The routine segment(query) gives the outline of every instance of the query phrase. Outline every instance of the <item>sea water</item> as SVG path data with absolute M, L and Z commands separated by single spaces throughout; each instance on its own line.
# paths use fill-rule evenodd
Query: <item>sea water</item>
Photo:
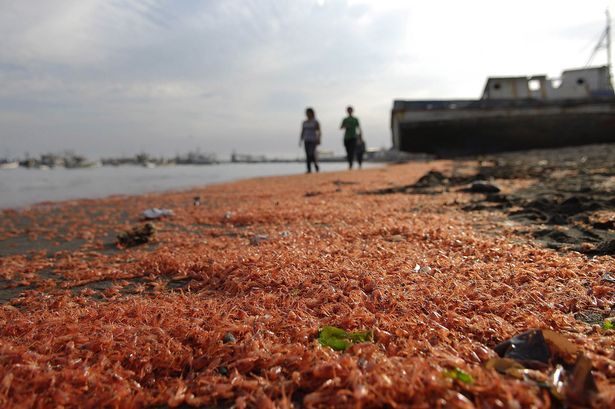
M 113 195 L 132 194 L 177 190 L 254 177 L 280 175 L 301 174 L 305 172 L 305 163 L 263 163 L 247 164 L 227 163 L 214 165 L 183 165 L 148 168 L 140 166 L 110 166 L 74 169 L 56 168 L 47 170 L 22 168 L 12 169 L 0 169 L 0 209 L 17 208 L 42 202 L 86 198 L 99 198 Z M 321 163 L 321 172 L 346 170 L 348 164 L 338 162 L 334 163 Z M 373 163 L 366 166 L 378 166 Z

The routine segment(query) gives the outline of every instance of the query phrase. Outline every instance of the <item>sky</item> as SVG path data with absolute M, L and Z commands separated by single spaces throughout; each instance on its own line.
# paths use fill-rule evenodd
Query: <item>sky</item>
M 488 76 L 545 74 L 557 77 L 563 69 L 584 67 L 606 24 L 605 9 L 615 13 L 615 0 L 462 0 L 376 0 L 0 0 L 0 157 L 70 150 L 94 158 L 144 153 L 169 156 L 197 149 L 226 157 L 232 152 L 286 156 L 300 154 L 299 133 L 306 106 L 314 107 L 323 132 L 321 149 L 343 153 L 342 134 L 339 127 L 347 105 L 353 105 L 369 147 L 391 147 L 390 112 L 394 99 L 420 99 L 479 98 Z M 593 62 L 598 65 L 606 65 L 606 51 L 599 52 Z

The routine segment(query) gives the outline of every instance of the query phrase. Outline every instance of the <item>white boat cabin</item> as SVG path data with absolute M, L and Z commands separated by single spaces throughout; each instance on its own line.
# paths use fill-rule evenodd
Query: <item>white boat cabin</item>
M 562 73 L 561 78 L 551 79 L 544 75 L 539 75 L 528 77 L 490 77 L 485 86 L 482 99 L 496 100 L 501 99 L 527 99 L 550 100 L 581 99 L 596 97 L 611 97 L 615 95 L 610 79 L 610 71 L 608 65 L 599 67 L 591 67 L 579 69 L 567 70 Z

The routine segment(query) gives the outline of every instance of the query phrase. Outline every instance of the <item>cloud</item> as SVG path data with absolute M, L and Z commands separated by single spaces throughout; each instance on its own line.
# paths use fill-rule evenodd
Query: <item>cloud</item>
M 593 3 L 520 0 L 515 3 L 480 0 L 457 1 L 265 0 L 185 1 L 163 0 L 51 0 L 12 2 L 4 1 L 0 10 L 0 34 L 4 40 L 0 53 L 0 131 L 7 136 L 0 143 L 0 149 L 30 153 L 71 149 L 95 156 L 146 149 L 156 154 L 197 148 L 225 153 L 232 150 L 268 153 L 295 152 L 298 128 L 305 106 L 314 106 L 325 132 L 324 148 L 342 151 L 338 125 L 349 102 L 355 106 L 371 145 L 389 145 L 389 115 L 393 98 L 478 97 L 487 75 L 558 73 L 562 68 L 583 64 L 587 57 L 579 51 L 602 29 L 604 5 L 615 1 Z

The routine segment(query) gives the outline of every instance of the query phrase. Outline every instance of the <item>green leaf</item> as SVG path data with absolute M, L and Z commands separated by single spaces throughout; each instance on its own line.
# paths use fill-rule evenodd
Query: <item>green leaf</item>
M 608 319 L 604 320 L 602 327 L 603 329 L 608 330 L 615 329 L 615 324 L 614 320 L 613 320 Z
M 372 335 L 371 331 L 348 332 L 336 327 L 330 326 L 324 326 L 319 333 L 319 341 L 321 345 L 328 346 L 337 351 L 345 350 L 353 344 L 351 343 L 367 342 L 372 340 Z
M 474 381 L 472 376 L 458 368 L 454 368 L 454 369 L 444 371 L 444 376 L 448 377 L 452 379 L 458 380 L 467 384 L 472 384 Z
M 357 331 L 359 332 L 355 332 L 349 333 L 350 340 L 351 339 L 354 343 L 367 342 L 368 342 L 372 340 L 372 332 L 370 331 Z

